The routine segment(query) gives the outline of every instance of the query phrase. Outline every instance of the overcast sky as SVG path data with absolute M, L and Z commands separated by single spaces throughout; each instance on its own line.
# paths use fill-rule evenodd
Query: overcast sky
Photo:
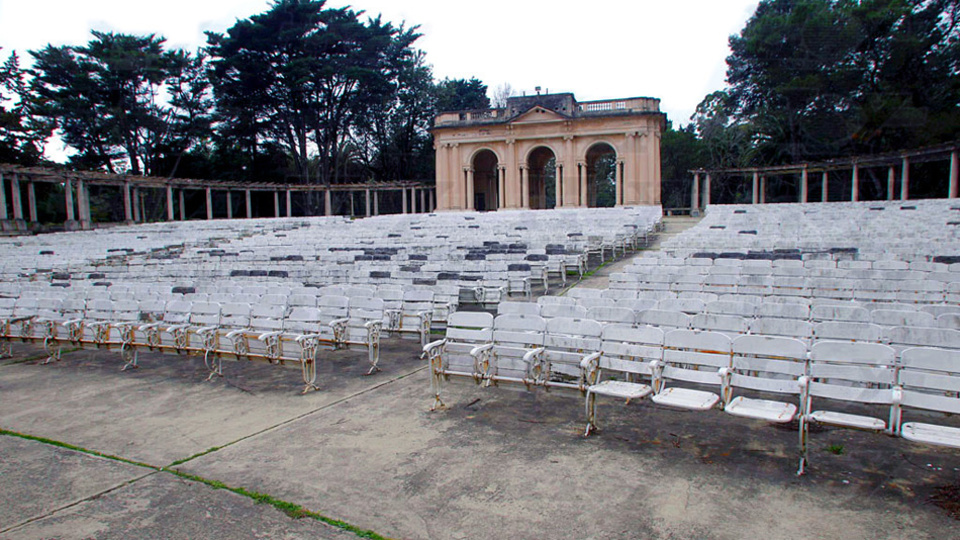
M 398 24 L 418 25 L 423 36 L 417 41 L 438 79 L 478 77 L 492 90 L 507 82 L 518 93 L 532 93 L 537 85 L 551 92 L 573 92 L 579 101 L 641 96 L 661 98 L 661 107 L 676 126 L 687 123 L 697 104 L 709 93 L 723 87 L 729 35 L 738 33 L 757 6 L 757 0 L 614 0 L 570 1 L 486 0 L 478 3 L 432 0 L 328 0 L 328 7 L 349 6 Z M 84 45 L 90 38 L 90 30 L 138 34 L 154 33 L 166 37 L 169 46 L 194 50 L 206 43 L 204 31 L 223 32 L 238 20 L 266 11 L 272 3 L 266 0 L 0 0 L 0 58 L 6 58 L 13 49 L 26 59 L 29 51 L 48 45 Z

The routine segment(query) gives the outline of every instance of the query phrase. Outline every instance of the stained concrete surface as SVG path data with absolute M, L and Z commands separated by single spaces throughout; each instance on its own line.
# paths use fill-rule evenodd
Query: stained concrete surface
M 301 396 L 298 368 L 251 363 L 225 363 L 225 378 L 206 383 L 202 360 L 177 356 L 145 355 L 140 369 L 123 373 L 115 351 L 84 351 L 67 354 L 60 363 L 44 366 L 32 361 L 0 364 L 0 428 L 81 446 L 161 468 L 209 449 L 209 453 L 174 467 L 184 472 L 285 500 L 317 513 L 394 538 L 830 538 L 955 538 L 960 523 L 929 501 L 937 487 L 960 482 L 960 451 L 916 444 L 883 435 L 845 430 L 817 430 L 812 433 L 810 473 L 798 479 L 796 425 L 776 426 L 734 418 L 717 410 L 699 414 L 662 409 L 647 402 L 625 404 L 604 399 L 600 404 L 601 433 L 583 439 L 583 400 L 577 393 L 532 391 L 506 386 L 482 389 L 465 380 L 453 380 L 443 388 L 448 408 L 432 413 L 429 379 L 414 342 L 385 339 L 381 373 L 365 377 L 364 352 L 320 353 L 320 392 Z M 158 472 L 7 435 L 0 437 L 0 538 L 338 538 L 352 536 L 311 519 L 297 519 L 233 493 Z M 14 348 L 21 360 L 38 350 L 18 343 Z

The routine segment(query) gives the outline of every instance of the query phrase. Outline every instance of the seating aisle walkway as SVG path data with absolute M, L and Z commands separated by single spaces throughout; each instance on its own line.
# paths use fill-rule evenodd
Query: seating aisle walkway
M 685 216 L 667 216 L 662 219 L 663 229 L 655 235 L 650 245 L 644 249 L 633 253 L 629 256 L 608 264 L 596 270 L 593 274 L 573 286 L 577 287 L 599 289 L 606 289 L 609 285 L 609 276 L 614 273 L 622 272 L 633 263 L 634 259 L 642 256 L 651 251 L 659 251 L 662 242 L 671 239 L 699 223 L 702 218 Z

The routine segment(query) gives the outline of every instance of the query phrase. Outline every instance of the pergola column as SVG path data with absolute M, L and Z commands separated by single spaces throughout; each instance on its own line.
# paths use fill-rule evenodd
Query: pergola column
M 6 193 L 4 177 L 2 172 L 0 172 L 0 220 L 8 220 L 9 217 L 6 205 Z M 69 186 L 69 179 L 67 182 L 67 186 Z
M 184 189 L 182 188 L 178 190 L 179 199 L 180 221 L 185 221 L 187 218 L 185 204 L 185 198 Z
M 402 214 L 406 214 L 408 213 L 408 209 L 407 192 L 405 188 L 401 188 L 402 196 Z
M 711 204 L 711 184 L 712 178 L 710 173 L 707 173 L 705 179 L 704 188 L 703 203 L 703 207 L 706 208 Z
M 233 219 L 233 214 L 232 195 L 229 189 L 226 194 L 227 218 L 229 219 Z
M 426 200 L 426 190 L 422 188 L 419 188 L 420 210 L 421 213 L 427 213 Z
M 140 207 L 140 190 L 136 188 L 133 188 L 133 219 L 134 223 L 139 223 L 143 220 L 141 216 Z
M 65 180 L 64 187 L 65 201 L 67 224 L 69 224 L 76 221 L 74 210 L 74 202 L 72 181 L 69 178 Z M 0 203 L 3 207 L 3 213 L 2 218 L 6 219 L 5 201 L 0 197 Z
M 379 216 L 379 190 L 373 190 L 373 216 Z
M 245 200 L 246 218 L 250 219 L 252 216 L 251 190 L 247 189 L 245 192 Z
M 760 190 L 759 181 L 759 173 L 755 170 L 752 175 L 752 181 L 751 204 L 759 204 L 759 188 Z
M 808 202 L 809 179 L 808 174 L 806 167 L 804 167 L 801 172 L 800 201 L 802 203 Z
M 350 199 L 350 216 L 353 217 L 356 215 L 355 212 L 355 192 L 353 191 L 348 191 Z
M 89 202 L 89 192 L 84 182 L 80 181 L 77 185 L 77 195 L 78 211 L 81 229 L 88 229 L 91 225 L 91 216 Z
M 38 220 L 36 201 L 35 188 L 35 182 L 28 182 L 27 186 L 28 210 L 29 222 L 37 222 Z
M 951 153 L 949 178 L 948 197 L 951 198 L 958 198 L 958 190 L 960 190 L 960 164 L 960 152 L 955 150 Z
M 172 186 L 168 185 L 166 187 L 167 209 L 167 215 L 168 221 L 174 221 L 174 206 L 173 197 Z
M 21 195 L 19 177 L 15 172 L 12 178 L 11 184 L 13 212 L 13 216 L 14 220 L 23 220 L 23 212 Z
M 370 218 L 371 214 L 371 195 L 369 187 L 368 189 L 365 189 L 365 216 Z
M 691 193 L 691 213 L 697 212 L 700 207 L 700 176 L 697 171 L 694 176 Z
M 429 202 L 429 208 L 431 212 L 435 210 L 436 208 L 436 195 L 435 190 L 430 190 L 428 194 Z
M 286 217 L 291 219 L 292 215 L 292 192 L 288 189 L 286 192 Z
M 124 213 L 124 217 L 125 221 L 129 223 L 133 221 L 133 216 L 131 196 L 131 186 L 129 181 L 124 182 L 123 189 Z
M 275 218 L 279 218 L 280 216 L 280 205 L 279 192 L 275 190 L 273 193 L 274 197 Z
M 411 209 L 411 213 L 417 213 L 416 206 L 416 197 L 415 188 L 410 188 L 410 193 L 411 203 L 410 201 Z
M 855 162 L 853 165 L 851 183 L 851 201 L 855 202 L 859 201 L 859 167 Z
M 213 214 L 212 193 L 211 188 L 205 188 L 205 203 L 207 220 L 213 220 Z
M 324 215 L 328 216 L 332 215 L 332 200 L 331 191 L 328 189 L 324 191 Z
M 760 178 L 759 195 L 759 201 L 762 205 L 766 203 L 766 176 L 761 174 Z
M 822 171 L 821 197 L 821 202 L 828 202 L 829 191 L 828 186 L 829 174 L 827 170 Z
M 894 165 L 888 168 L 887 181 L 886 200 L 892 201 L 894 197 L 895 185 L 896 178 Z
M 900 200 L 907 200 L 909 196 L 909 168 L 910 166 L 908 157 L 904 157 L 902 161 L 901 180 Z

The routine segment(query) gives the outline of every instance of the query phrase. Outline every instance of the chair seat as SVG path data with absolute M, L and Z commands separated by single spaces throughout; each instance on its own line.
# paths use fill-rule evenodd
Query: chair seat
M 901 434 L 903 438 L 911 441 L 946 446 L 960 448 L 960 428 L 949 427 L 915 422 L 902 424 L 901 430 Z
M 831 411 L 815 411 L 809 415 L 810 419 L 816 422 L 821 423 L 858 429 L 872 430 L 879 431 L 886 429 L 886 422 L 877 418 L 866 416 L 843 413 Z
M 783 423 L 791 421 L 796 416 L 797 408 L 794 404 L 769 400 L 749 398 L 738 396 L 730 401 L 723 410 L 728 413 L 736 416 L 759 419 L 771 422 Z
M 666 388 L 652 397 L 653 402 L 660 405 L 696 410 L 708 410 L 714 407 L 719 400 L 719 395 L 709 392 L 684 388 Z
M 648 395 L 652 392 L 652 388 L 648 385 L 640 383 L 635 383 L 623 381 L 605 380 L 598 384 L 588 387 L 588 393 L 589 393 L 627 400 L 640 399 Z

